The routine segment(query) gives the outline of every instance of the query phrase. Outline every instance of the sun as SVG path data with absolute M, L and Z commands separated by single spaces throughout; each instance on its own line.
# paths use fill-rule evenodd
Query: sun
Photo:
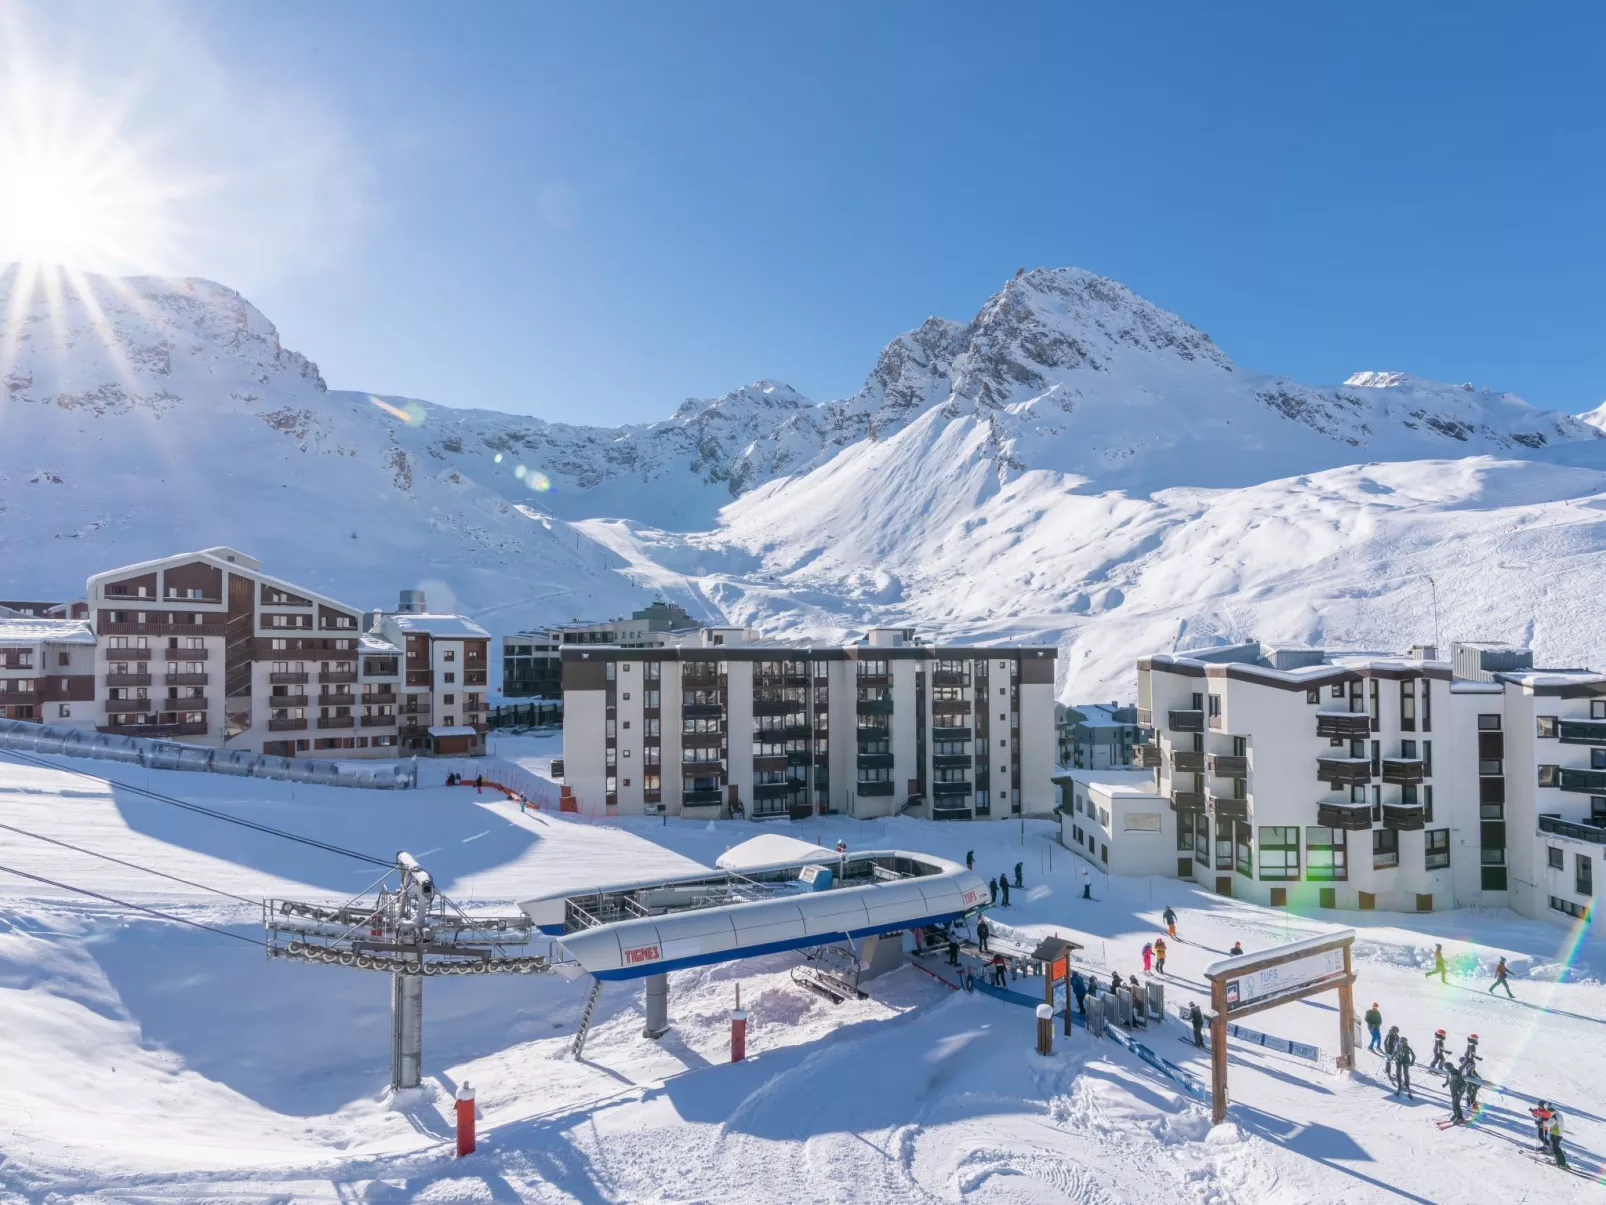
M 60 89 L 22 86 L 13 81 L 0 104 L 0 261 L 81 271 L 114 273 L 147 270 L 158 260 L 169 236 L 172 190 L 159 187 L 138 147 L 122 139 L 114 120 L 78 120 L 91 107 Z

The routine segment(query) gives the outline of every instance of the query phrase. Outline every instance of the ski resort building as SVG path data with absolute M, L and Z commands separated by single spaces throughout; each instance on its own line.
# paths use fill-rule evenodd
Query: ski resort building
M 490 632 L 462 615 L 429 612 L 423 592 L 404 590 L 397 611 L 376 614 L 362 644 L 365 673 L 370 662 L 389 674 L 374 674 L 377 683 L 400 689 L 394 700 L 400 742 L 404 751 L 457 756 L 483 754 L 485 745 Z
M 62 725 L 93 726 L 98 722 L 95 687 L 95 636 L 89 624 L 79 620 L 0 616 L 0 718 L 48 722 Z
M 503 638 L 503 697 L 562 699 L 561 653 L 565 647 L 579 645 L 616 645 L 626 648 L 662 647 L 702 625 L 679 605 L 658 600 L 632 613 L 631 617 L 588 623 L 580 622 L 521 632 Z
M 1507 905 L 1529 916 L 1582 917 L 1590 907 L 1597 865 L 1606 846 L 1606 676 L 1586 670 L 1533 670 L 1530 650 L 1471 643 L 1454 645 L 1450 661 L 1423 645 L 1402 656 L 1341 655 L 1305 648 L 1266 650 L 1253 642 L 1228 648 L 1142 658 L 1138 663 L 1140 716 L 1156 734 L 1135 753 L 1171 812 L 1176 876 L 1263 904 L 1422 911 L 1475 904 Z M 1153 839 L 1112 827 L 1111 845 Z
M 787 816 L 833 811 L 864 817 L 904 813 L 938 818 L 993 819 L 1053 812 L 1055 648 L 1031 646 L 981 648 L 934 646 L 917 641 L 911 629 L 874 628 L 856 645 L 822 646 L 767 640 L 749 629 L 708 627 L 652 648 L 565 647 L 562 653 L 564 697 L 564 782 L 583 807 L 603 805 L 624 814 Z
M 1122 769 L 1131 765 L 1134 747 L 1143 739 L 1144 729 L 1138 724 L 1136 707 L 1112 702 L 1057 706 L 1058 754 L 1059 764 L 1066 767 L 1096 770 Z

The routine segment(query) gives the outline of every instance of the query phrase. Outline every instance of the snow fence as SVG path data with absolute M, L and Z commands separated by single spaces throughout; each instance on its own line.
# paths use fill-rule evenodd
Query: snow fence
M 0 751 L 93 758 L 154 769 L 206 772 L 344 787 L 379 789 L 409 789 L 417 786 L 417 761 L 371 763 L 289 758 L 105 733 L 93 729 L 0 719 Z

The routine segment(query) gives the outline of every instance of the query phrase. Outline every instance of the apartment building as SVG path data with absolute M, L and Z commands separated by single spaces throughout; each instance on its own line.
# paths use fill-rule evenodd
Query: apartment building
M 502 695 L 507 698 L 562 699 L 561 653 L 565 647 L 579 645 L 604 645 L 631 648 L 659 647 L 675 640 L 677 633 L 684 634 L 702 625 L 678 605 L 659 600 L 632 613 L 631 617 L 588 623 L 580 622 L 521 632 L 502 638 L 503 664 Z
M 86 621 L 24 617 L 0 617 L 0 718 L 92 727 L 98 723 L 95 690 L 95 635 Z
M 563 649 L 564 781 L 583 804 L 603 804 L 624 814 L 785 816 L 834 811 L 865 817 L 900 813 L 952 819 L 1000 818 L 1053 811 L 1055 648 L 1030 646 L 983 648 L 934 646 L 918 641 L 910 629 L 873 628 L 860 643 L 831 647 L 767 640 L 749 629 L 708 627 L 653 648 L 571 647 Z
M 1136 707 L 1112 702 L 1079 704 L 1073 706 L 1057 705 L 1058 760 L 1062 767 L 1097 770 L 1123 769 L 1131 765 L 1134 747 L 1142 741 L 1144 731 L 1138 724 Z
M 378 710 L 394 706 L 403 751 L 460 756 L 483 754 L 485 745 L 490 633 L 463 615 L 430 613 L 423 593 L 403 590 L 397 611 L 374 615 L 364 639 L 364 708 Z
M 1529 916 L 1586 916 L 1606 832 L 1606 677 L 1587 670 L 1533 671 L 1530 651 L 1485 644 L 1456 645 L 1446 661 L 1429 645 L 1395 657 L 1329 654 L 1313 649 L 1264 650 L 1254 643 L 1225 649 L 1139 659 L 1139 719 L 1154 726 L 1155 739 L 1139 747 L 1134 760 L 1151 770 L 1171 813 L 1177 876 L 1264 904 L 1412 911 L 1470 905 L 1507 905 Z

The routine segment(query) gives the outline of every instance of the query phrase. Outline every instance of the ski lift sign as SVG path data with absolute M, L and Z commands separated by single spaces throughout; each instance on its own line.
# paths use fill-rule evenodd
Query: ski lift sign
M 1277 997 L 1296 990 L 1317 987 L 1330 979 L 1334 984 L 1346 975 L 1344 949 L 1325 950 L 1286 962 L 1253 970 L 1238 978 L 1230 979 L 1225 983 L 1226 1005 L 1230 1012 Z

